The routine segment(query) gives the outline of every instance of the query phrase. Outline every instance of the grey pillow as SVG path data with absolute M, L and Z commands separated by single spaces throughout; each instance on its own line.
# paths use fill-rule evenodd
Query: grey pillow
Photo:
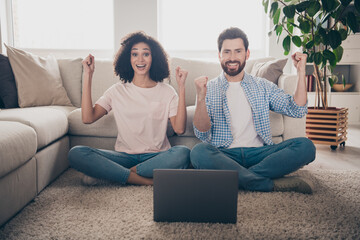
M 283 68 L 284 68 L 286 64 L 288 59 L 286 58 L 284 59 L 277 59 L 270 61 L 259 63 L 255 63 L 252 69 L 251 74 L 251 75 L 259 77 L 264 78 L 276 84 L 278 83 L 278 79 L 283 73 Z
M 54 57 L 50 56 L 46 58 L 40 57 L 22 50 L 6 46 L 9 60 L 14 73 L 18 94 L 18 102 L 20 107 L 25 107 L 53 105 L 72 106 L 62 82 L 57 61 Z

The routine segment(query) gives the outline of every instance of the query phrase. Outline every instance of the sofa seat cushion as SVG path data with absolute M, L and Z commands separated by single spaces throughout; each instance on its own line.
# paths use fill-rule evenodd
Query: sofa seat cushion
M 68 117 L 69 125 L 69 134 L 75 136 L 79 136 L 102 137 L 117 137 L 117 128 L 114 116 L 112 111 L 95 122 L 91 124 L 85 124 L 82 122 L 81 109 L 82 108 L 78 108 L 70 113 Z M 167 136 L 169 137 L 174 135 L 174 132 L 171 126 L 170 121 L 168 121 Z
M 117 128 L 115 120 L 112 111 L 95 122 L 91 124 L 85 124 L 82 122 L 81 109 L 82 108 L 78 108 L 70 113 L 68 117 L 69 125 L 69 135 L 82 136 L 107 137 L 117 137 Z
M 37 148 L 37 138 L 36 133 L 34 129 L 28 126 L 18 122 L 4 121 L 0 121 L 0 178 L 6 175 L 12 171 L 16 169 L 25 163 L 29 160 L 35 155 Z M 3 112 L 4 110 L 0 111 Z
M 67 134 L 68 130 L 68 123 L 66 114 L 62 111 L 49 107 L 32 107 L 28 108 L 24 108 L 6 109 L 0 111 L 0 120 L 4 121 L 14 121 L 22 123 L 31 127 L 35 130 L 37 137 L 37 149 L 41 149 L 49 144 Z
M 59 106 L 51 105 L 53 106 L 48 106 L 49 108 L 56 109 L 61 111 L 67 116 L 69 116 L 71 112 L 77 109 L 77 107 L 67 106 Z
M 284 124 L 283 115 L 270 111 L 270 124 L 272 137 L 282 136 L 284 132 Z
M 189 106 L 185 109 L 187 109 L 187 117 L 185 133 L 180 136 L 189 137 L 196 137 L 193 128 L 193 120 L 195 112 L 195 106 L 193 105 L 194 106 Z

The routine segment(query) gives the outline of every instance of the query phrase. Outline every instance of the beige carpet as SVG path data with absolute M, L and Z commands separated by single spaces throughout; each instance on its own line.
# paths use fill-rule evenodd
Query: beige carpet
M 66 172 L 44 191 L 15 217 L 0 229 L 0 239 L 169 239 L 360 239 L 360 171 L 331 171 L 327 170 L 309 171 L 299 171 L 295 174 L 305 176 L 313 180 L 316 190 L 313 195 L 306 195 L 295 193 L 271 193 L 239 192 L 237 224 L 179 223 L 157 223 L 153 221 L 152 204 L 152 187 L 105 185 L 94 187 L 85 187 L 80 184 L 80 174 L 71 169 Z

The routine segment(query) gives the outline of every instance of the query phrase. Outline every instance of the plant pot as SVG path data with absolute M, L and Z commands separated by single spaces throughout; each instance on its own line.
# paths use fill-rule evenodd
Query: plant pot
M 335 150 L 339 144 L 345 147 L 345 142 L 347 139 L 347 130 L 348 112 L 348 108 L 336 108 L 330 107 L 326 109 L 317 108 L 309 107 L 308 112 L 306 119 L 306 136 L 316 144 L 321 144 L 330 145 L 331 149 Z

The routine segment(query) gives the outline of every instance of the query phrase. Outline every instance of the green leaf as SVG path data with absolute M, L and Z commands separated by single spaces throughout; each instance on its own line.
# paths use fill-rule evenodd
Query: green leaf
M 308 64 L 309 63 L 312 63 L 314 60 L 314 53 L 311 53 L 307 59 Z
M 341 40 L 344 41 L 347 37 L 347 31 L 344 29 L 340 29 L 339 32 L 341 36 Z
M 310 31 L 310 27 L 311 27 L 309 22 L 307 21 L 301 21 L 299 27 L 304 33 L 309 33 Z
M 347 16 L 347 22 L 350 28 L 354 33 L 358 32 L 359 26 L 355 15 L 354 12 L 349 12 Z
M 342 73 L 342 82 L 345 89 L 346 83 L 346 81 L 344 75 Z
M 264 5 L 264 10 L 266 14 L 267 14 L 269 2 L 269 0 L 263 0 L 262 3 L 263 7 Z
M 275 17 L 274 16 L 278 8 L 278 3 L 277 2 L 273 2 L 271 5 L 270 14 L 271 17 Z
M 317 47 L 321 42 L 321 36 L 318 34 L 316 34 L 314 38 L 314 43 Z
M 319 2 L 317 1 L 312 1 L 307 8 L 306 11 L 310 17 L 312 17 L 319 11 L 321 6 Z
M 309 1 L 305 1 L 300 3 L 296 5 L 295 4 L 296 9 L 299 13 L 305 11 L 309 6 L 311 2 Z
M 308 41 L 310 42 L 306 43 L 306 49 L 311 49 L 314 45 L 314 41 Z
M 283 12 L 286 17 L 289 18 L 294 18 L 295 12 L 295 6 L 293 5 L 289 5 L 287 6 L 286 6 L 283 8 Z
M 319 35 L 320 34 L 322 38 L 322 43 L 325 45 L 329 45 L 329 38 L 327 34 L 326 30 L 320 27 L 318 31 Z
M 321 53 L 322 52 L 317 52 L 315 53 L 314 54 L 314 61 L 316 65 L 320 65 L 322 61 L 323 57 Z
M 331 30 L 328 34 L 329 41 L 331 48 L 336 49 L 339 45 L 340 47 L 341 42 L 342 42 L 341 38 L 341 34 L 336 30 Z
M 275 29 L 277 37 L 278 36 L 280 36 L 282 32 L 283 28 L 282 25 L 276 25 Z
M 327 79 L 329 80 L 329 83 L 332 88 L 333 86 L 335 82 L 336 81 L 331 78 Z
M 354 3 L 355 8 L 359 14 L 360 12 L 360 0 L 355 0 Z
M 334 10 L 338 7 L 339 3 L 335 0 L 321 0 L 323 8 L 326 12 L 330 12 Z
M 292 35 L 293 33 L 293 25 L 292 25 L 288 23 L 287 26 L 288 30 Z
M 326 65 L 326 60 L 328 60 L 331 66 L 336 66 L 336 57 L 334 53 L 329 50 L 327 50 L 327 49 L 323 51 L 323 55 L 325 62 Z
M 283 47 L 284 51 L 289 53 L 290 51 L 290 47 L 291 41 L 290 36 L 286 36 L 283 41 Z M 286 53 L 285 55 L 287 55 Z
M 352 0 L 340 0 L 343 7 L 344 6 L 345 7 L 349 5 Z
M 331 15 L 332 19 L 333 17 L 335 21 L 339 19 L 341 16 L 342 18 L 342 15 L 345 9 L 345 7 L 341 5 L 342 6 L 340 6 L 335 10 L 337 11 L 334 11 Z
M 274 25 L 278 24 L 280 16 L 280 9 L 277 9 L 275 14 L 274 15 L 273 21 Z
M 342 58 L 343 52 L 343 48 L 344 47 L 340 46 L 339 47 L 333 50 L 334 55 L 335 54 L 337 62 L 340 62 Z
M 300 37 L 298 36 L 293 36 L 292 38 L 292 42 L 296 45 L 294 46 L 300 47 L 302 42 Z

